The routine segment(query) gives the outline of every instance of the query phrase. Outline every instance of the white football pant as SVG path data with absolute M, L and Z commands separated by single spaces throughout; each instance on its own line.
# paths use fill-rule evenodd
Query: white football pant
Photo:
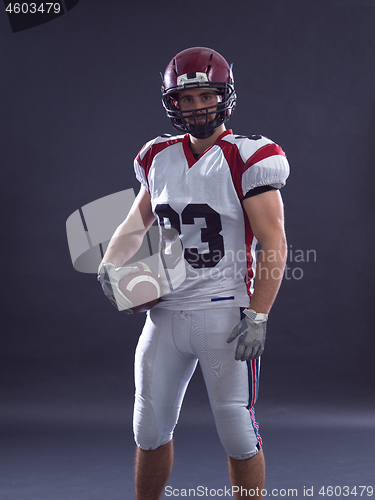
M 135 379 L 136 389 L 134 413 L 134 431 L 136 444 L 143 450 L 152 450 L 171 441 L 178 418 L 184 395 L 191 377 L 199 360 L 204 378 L 219 437 L 228 455 L 237 459 L 245 459 L 254 455 L 260 450 L 262 443 L 254 417 L 253 406 L 257 398 L 260 359 L 247 362 L 235 361 L 234 356 L 237 340 L 228 345 L 226 341 L 234 327 L 241 319 L 241 309 L 228 307 L 205 310 L 177 311 L 155 308 L 148 312 L 147 319 L 136 350 L 135 361 Z

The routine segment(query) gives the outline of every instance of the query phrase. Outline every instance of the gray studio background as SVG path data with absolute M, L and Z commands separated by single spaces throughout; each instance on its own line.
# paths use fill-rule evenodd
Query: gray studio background
M 130 441 L 133 393 L 133 354 L 144 319 L 144 315 L 125 316 L 117 312 L 104 297 L 95 276 L 74 271 L 67 243 L 65 225 L 68 216 L 87 203 L 127 188 L 140 189 L 133 173 L 133 158 L 145 142 L 162 133 L 174 133 L 160 102 L 160 73 L 177 52 L 193 45 L 212 47 L 233 63 L 238 106 L 227 127 L 242 135 L 265 134 L 283 147 L 291 166 L 291 176 L 283 192 L 289 250 L 289 272 L 270 316 L 257 413 L 260 424 L 308 427 L 351 425 L 353 417 L 373 433 L 375 368 L 373 255 L 374 249 L 374 106 L 375 0 L 284 0 L 248 1 L 195 0 L 179 3 L 168 0 L 131 2 L 81 0 L 77 6 L 58 20 L 14 34 L 4 13 L 0 14 L 1 116 L 2 313 L 0 362 L 2 407 L 0 417 L 3 432 L 69 427 L 121 428 Z M 213 423 L 199 369 L 187 394 L 180 424 Z

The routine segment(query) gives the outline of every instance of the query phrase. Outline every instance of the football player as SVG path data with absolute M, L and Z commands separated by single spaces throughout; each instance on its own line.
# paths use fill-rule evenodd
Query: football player
M 135 355 L 135 382 L 134 433 L 137 446 L 135 477 L 136 500 L 151 500 L 160 498 L 171 471 L 173 459 L 173 433 L 187 386 L 198 362 L 202 370 L 219 437 L 228 456 L 229 473 L 236 498 L 240 498 L 241 488 L 254 489 L 261 498 L 265 472 L 262 444 L 254 414 L 259 382 L 260 358 L 264 348 L 268 315 L 279 289 L 286 260 L 286 244 L 280 188 L 285 185 L 290 170 L 284 152 L 277 144 L 259 135 L 243 136 L 226 129 L 225 123 L 232 115 L 236 102 L 232 68 L 220 54 L 210 48 L 194 47 L 178 53 L 168 64 L 163 78 L 162 101 L 167 114 L 179 135 L 162 135 L 150 141 L 141 150 L 133 163 L 141 188 L 131 211 L 112 239 L 100 266 L 99 277 L 115 284 L 118 277 L 134 271 L 126 263 L 138 249 L 146 232 L 156 219 L 161 229 L 173 228 L 182 245 L 185 279 L 159 300 L 148 313 Z M 258 241 L 262 247 L 257 262 L 255 256 Z M 136 220 L 140 213 L 144 228 L 140 230 Z

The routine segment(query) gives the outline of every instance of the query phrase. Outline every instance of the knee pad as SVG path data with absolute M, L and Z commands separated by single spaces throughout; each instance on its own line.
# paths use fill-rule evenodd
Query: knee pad
M 159 435 L 153 429 L 141 427 L 143 428 L 134 429 L 134 437 L 136 445 L 143 450 L 149 451 L 154 450 L 158 448 L 162 445 L 166 444 L 173 438 L 173 434 L 167 436 L 163 435 Z
M 217 431 L 221 442 L 228 456 L 240 460 L 249 458 L 256 454 L 261 449 L 262 443 L 261 438 L 258 432 L 258 425 L 255 421 L 253 408 L 247 409 L 245 406 L 234 405 L 219 406 L 213 409 Z
M 147 409 L 144 404 L 140 407 L 136 404 L 134 409 L 133 426 L 134 438 L 137 446 L 144 450 L 152 450 L 156 449 L 162 445 L 167 444 L 172 439 L 173 435 L 174 425 L 171 429 L 168 425 L 158 425 L 153 409 L 149 404 Z

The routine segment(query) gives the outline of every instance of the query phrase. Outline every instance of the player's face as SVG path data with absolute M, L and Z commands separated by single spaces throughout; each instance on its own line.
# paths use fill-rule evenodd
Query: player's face
M 195 111 L 213 106 L 212 110 L 211 108 L 212 113 L 208 114 L 208 120 L 209 122 L 214 120 L 216 115 L 214 106 L 221 101 L 221 96 L 217 94 L 214 90 L 210 89 L 195 88 L 179 92 L 178 105 L 180 110 L 184 112 L 184 117 L 189 124 L 193 124 L 194 122 L 193 115 L 189 115 L 189 111 L 195 110 Z M 195 115 L 196 122 L 204 124 L 206 120 L 206 112 L 202 110 L 202 113 L 196 112 Z

